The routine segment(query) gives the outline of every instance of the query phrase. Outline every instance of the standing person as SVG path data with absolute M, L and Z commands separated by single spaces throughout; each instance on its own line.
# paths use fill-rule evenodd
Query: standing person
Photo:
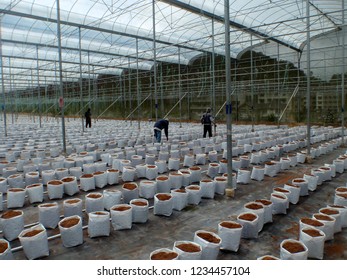
M 86 128 L 89 127 L 90 129 L 91 125 L 91 110 L 89 107 L 88 109 L 85 113 L 86 124 Z
M 169 120 L 167 119 L 160 119 L 162 120 L 158 120 L 154 125 L 154 135 L 156 139 L 156 142 L 159 143 L 161 142 L 161 137 L 162 131 L 164 128 L 164 132 L 167 140 L 168 140 L 168 132 Z
M 203 138 L 206 138 L 207 132 L 210 138 L 211 136 L 212 138 L 212 126 L 214 123 L 214 119 L 211 114 L 211 110 L 209 107 L 204 114 L 203 114 L 201 118 L 201 122 L 203 125 Z

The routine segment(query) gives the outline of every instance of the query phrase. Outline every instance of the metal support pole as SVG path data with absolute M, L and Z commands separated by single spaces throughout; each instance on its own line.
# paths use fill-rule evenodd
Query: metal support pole
M 179 87 L 179 100 L 181 100 L 181 93 L 182 95 L 181 89 L 182 91 L 181 86 L 181 74 L 180 67 L 181 69 L 180 62 L 180 48 L 178 48 L 178 71 Z M 182 118 L 182 104 L 183 103 L 179 102 L 180 118 L 180 128 L 182 128 L 182 122 L 181 124 Z
M 155 13 L 155 0 L 152 0 L 152 10 L 153 14 L 152 18 L 153 22 L 153 58 L 154 66 L 153 64 L 154 76 L 153 80 L 154 90 L 155 108 L 155 120 L 159 119 L 158 118 L 158 109 L 157 90 L 157 71 L 156 52 L 156 31 L 155 24 L 156 26 Z
M 212 81 L 212 111 L 216 118 L 216 101 L 215 82 L 215 45 L 214 23 L 214 19 L 212 19 L 212 46 L 211 63 Z M 214 125 L 214 131 L 213 135 L 216 136 L 216 125 Z
M 64 101 L 63 83 L 62 64 L 62 60 L 61 41 L 61 36 L 60 17 L 60 0 L 57 0 L 57 29 L 58 45 L 59 65 L 59 77 L 60 85 L 59 85 L 61 104 L 61 110 L 62 130 L 63 152 L 66 154 L 66 146 L 65 127 L 64 108 L 63 99 Z
M 311 92 L 310 87 L 310 79 L 311 75 L 310 64 L 310 4 L 309 0 L 307 0 L 306 3 L 306 10 L 307 22 L 306 20 L 307 26 L 307 61 L 307 85 L 306 100 L 307 120 L 307 156 L 310 157 L 311 151 L 311 143 L 310 114 L 310 101 L 311 103 L 310 96 Z
M 251 111 L 251 118 L 252 126 L 251 131 L 254 132 L 254 77 L 253 60 L 253 37 L 251 33 L 251 51 L 250 56 L 251 74 Z
M 2 91 L 2 95 L 3 99 L 2 108 L 4 116 L 4 136 L 7 137 L 7 130 L 6 113 L 6 107 L 5 90 L 4 79 L 4 75 L 3 71 L 4 71 L 3 63 L 2 44 L 2 35 L 1 31 L 2 23 L 2 16 L 0 16 L 0 58 L 1 68 L 0 66 L 1 72 L 1 77 Z
M 344 114 L 345 108 L 345 29 L 344 23 L 345 25 L 345 9 L 344 0 L 342 2 L 342 49 L 342 71 L 341 90 L 341 115 L 342 139 L 342 143 L 343 147 L 345 145 L 344 138 L 344 129 L 345 123 L 344 118 L 345 118 Z
M 79 61 L 80 79 L 79 83 L 80 91 L 80 108 L 83 108 L 83 91 L 82 74 L 82 61 L 81 44 L 81 27 L 79 27 Z M 84 125 L 83 112 L 81 115 L 82 135 L 84 131 Z
M 232 182 L 232 112 L 231 95 L 230 97 L 231 89 L 231 78 L 230 73 L 231 69 L 230 60 L 230 17 L 229 4 L 229 0 L 224 0 L 224 13 L 225 23 L 224 21 L 225 27 L 225 65 L 226 87 L 226 109 L 227 131 L 227 160 L 228 166 L 227 171 L 227 175 L 228 180 L 227 185 L 229 189 L 233 189 Z
M 136 82 L 137 100 L 137 109 L 138 127 L 139 131 L 141 127 L 140 124 L 140 99 L 139 82 L 139 69 L 138 65 L 139 61 L 138 46 L 138 38 L 136 38 Z
M 39 64 L 38 47 L 38 45 L 36 45 L 36 50 L 37 66 L 37 75 L 38 91 L 38 99 L 39 105 L 38 103 L 39 109 L 39 123 L 40 129 L 42 126 L 42 116 L 41 98 L 40 81 Z

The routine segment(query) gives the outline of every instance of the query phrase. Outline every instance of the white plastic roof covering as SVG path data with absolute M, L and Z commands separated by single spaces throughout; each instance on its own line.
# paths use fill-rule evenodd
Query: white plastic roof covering
M 64 79 L 77 80 L 80 76 L 80 68 L 79 44 L 81 41 L 81 53 L 82 75 L 105 73 L 121 74 L 123 69 L 130 68 L 148 70 L 152 69 L 154 58 L 153 45 L 153 0 L 60 0 L 60 8 L 62 55 Z M 0 0 L 3 79 L 8 88 L 8 80 L 30 77 L 31 82 L 36 80 L 45 83 L 57 81 L 56 74 L 58 62 L 57 15 L 56 0 Z M 236 58 L 244 51 L 251 48 L 282 60 L 288 59 L 297 65 L 298 54 L 305 50 L 306 34 L 306 0 L 230 0 L 230 27 L 231 57 Z M 157 0 L 155 6 L 156 61 L 187 64 L 195 57 L 204 53 L 214 53 L 224 55 L 224 0 Z M 317 39 L 312 42 L 312 52 L 317 54 L 320 59 L 314 59 L 312 70 L 314 74 L 324 79 L 328 79 L 335 73 L 341 71 L 342 38 L 339 30 L 343 30 L 342 0 L 310 0 L 310 36 Z M 300 66 L 304 69 L 306 63 L 302 54 Z M 327 60 L 322 62 L 322 51 Z

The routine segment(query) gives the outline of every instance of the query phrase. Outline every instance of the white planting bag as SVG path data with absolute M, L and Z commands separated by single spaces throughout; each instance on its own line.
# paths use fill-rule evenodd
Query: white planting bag
M 57 202 L 53 202 L 49 203 L 45 203 L 41 204 L 38 206 L 39 212 L 39 223 L 41 223 L 45 228 L 49 228 L 53 229 L 56 228 L 59 222 L 60 218 L 60 214 L 59 207 Z
M 286 214 L 287 212 L 287 206 L 289 202 L 288 197 L 283 194 L 273 193 L 271 193 L 271 199 L 270 199 L 273 204 L 273 214 Z
M 312 218 L 317 220 L 324 224 L 324 226 L 321 230 L 325 233 L 326 237 L 325 239 L 326 241 L 334 239 L 334 228 L 336 220 L 332 217 L 324 214 L 319 213 L 313 214 Z
M 63 201 L 63 209 L 64 217 L 68 217 L 76 215 L 80 216 L 82 219 L 83 215 L 83 209 L 82 199 L 76 198 L 70 198 L 72 199 L 67 199 Z
M 220 245 L 220 249 L 225 250 L 236 252 L 238 251 L 240 243 L 242 231 L 243 228 L 241 224 L 231 221 L 223 221 L 218 224 L 218 234 L 222 241 Z
M 121 204 L 122 196 L 122 192 L 119 190 L 107 189 L 103 191 L 103 205 L 104 209 L 109 210 L 110 210 L 111 207 L 118 204 Z
M 146 199 L 152 199 L 157 191 L 156 181 L 146 180 L 142 180 L 139 184 L 139 196 L 144 198 Z
M 0 239 L 0 260 L 12 260 L 14 259 L 13 256 L 11 249 L 10 243 L 6 240 L 4 239 Z
M 25 202 L 26 190 L 21 188 L 12 188 L 7 190 L 7 208 L 19 208 L 23 207 Z
M 34 184 L 26 186 L 26 193 L 28 194 L 29 202 L 31 203 L 42 202 L 43 200 L 43 184 L 39 183 L 35 184 Z
M 202 198 L 209 198 L 213 199 L 215 194 L 215 184 L 213 180 L 209 179 L 204 179 L 200 181 L 201 195 Z
M 171 194 L 173 199 L 173 209 L 179 211 L 180 211 L 185 208 L 188 204 L 188 196 L 189 196 L 188 192 L 184 189 L 174 189 L 176 190 L 171 190 Z
M 147 222 L 148 218 L 149 204 L 147 199 L 143 199 L 139 198 L 140 199 L 134 199 L 130 201 L 130 205 L 132 206 L 132 222 L 135 223 L 143 223 Z
M 89 237 L 93 238 L 94 237 L 105 236 L 109 236 L 110 232 L 110 213 L 106 211 L 95 211 L 97 212 L 92 212 L 88 214 L 88 233 Z
M 132 206 L 127 204 L 120 204 L 114 206 L 110 209 L 111 217 L 111 223 L 114 230 L 132 229 Z
M 307 247 L 308 251 L 308 257 L 323 260 L 324 250 L 325 236 L 324 232 L 318 229 L 309 227 L 305 227 L 300 230 L 299 242 L 300 240 Z
M 150 253 L 150 260 L 178 260 L 179 256 L 179 254 L 173 250 L 166 248 L 161 248 L 156 250 L 155 250 Z
M 81 217 L 76 215 L 77 216 L 73 216 L 62 219 L 58 224 L 61 236 L 62 242 L 64 247 L 72 247 L 77 246 L 83 243 L 83 236 L 82 219 Z
M 251 239 L 252 238 L 257 238 L 258 236 L 258 227 L 259 229 L 258 223 L 259 219 L 257 214 L 250 212 L 242 212 L 244 213 L 240 213 L 237 217 L 237 222 L 242 225 L 242 229 L 241 238 Z
M 23 250 L 26 256 L 29 260 L 36 259 L 40 257 L 48 256 L 49 255 L 49 251 L 47 233 L 45 228 L 41 224 L 37 224 L 39 225 L 34 226 L 29 229 L 26 229 L 21 232 L 18 237 L 23 248 Z
M 195 232 L 193 241 L 201 246 L 202 250 L 201 260 L 216 260 L 220 249 L 221 242 L 221 238 L 216 234 L 215 233 L 203 230 L 199 230 Z
M 318 181 L 318 176 L 306 174 L 305 173 L 303 179 L 307 180 L 308 184 L 308 190 L 311 191 L 315 191 L 317 187 Z
M 195 242 L 189 241 L 175 241 L 174 244 L 173 250 L 178 253 L 179 257 L 179 260 L 201 260 L 202 253 L 202 249 L 200 245 Z
M 103 211 L 104 209 L 103 201 L 103 197 L 102 193 L 98 193 L 94 192 L 95 193 L 90 193 L 85 196 L 85 207 L 86 213 L 89 213 L 97 211 Z
M 0 217 L 0 224 L 2 228 L 4 238 L 8 240 L 9 241 L 15 240 L 24 228 L 24 218 L 23 211 L 17 210 L 11 210 L 4 212 Z
M 303 244 L 303 242 L 292 239 L 286 239 L 281 242 L 280 247 L 280 259 L 283 260 L 306 260 L 308 256 L 308 251 L 307 247 Z
M 119 180 L 119 170 L 115 169 L 107 169 L 106 174 L 107 172 L 107 182 L 109 185 L 113 185 L 118 184 Z
M 137 184 L 133 182 L 129 182 L 131 183 L 124 183 L 122 187 L 122 191 L 123 203 L 129 203 L 132 199 L 139 198 L 139 189 Z
M 173 199 L 171 194 L 161 193 L 157 193 L 154 197 L 154 206 L 153 211 L 154 215 L 158 215 L 171 216 L 173 208 Z
M 199 185 L 189 185 L 191 186 L 187 186 L 185 189 L 188 193 L 188 204 L 194 205 L 198 205 L 201 201 L 201 189 Z

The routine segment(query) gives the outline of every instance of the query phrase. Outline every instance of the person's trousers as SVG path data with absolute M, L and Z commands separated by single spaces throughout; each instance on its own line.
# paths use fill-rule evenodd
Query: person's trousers
M 161 131 L 159 130 L 154 129 L 154 135 L 156 139 L 156 142 L 159 143 L 161 142 Z
M 207 133 L 209 137 L 212 137 L 212 125 L 203 125 L 204 129 L 203 127 L 203 138 L 206 138 Z

